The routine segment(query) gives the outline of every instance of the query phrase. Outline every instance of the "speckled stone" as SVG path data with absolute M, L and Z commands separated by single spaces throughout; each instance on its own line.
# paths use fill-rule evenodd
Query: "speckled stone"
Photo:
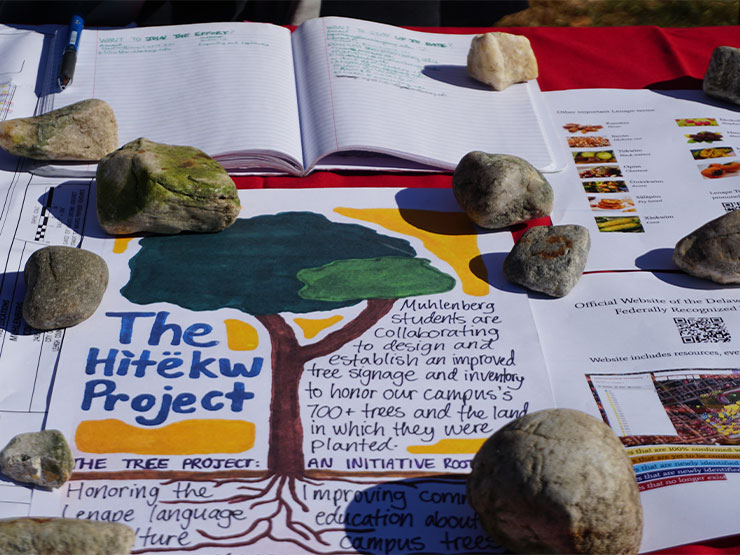
M 213 232 L 225 229 L 234 222 L 240 211 L 240 204 L 235 184 L 221 165 L 205 153 L 193 147 L 166 145 L 139 138 L 107 156 L 99 163 L 97 171 L 97 214 L 100 225 L 107 232 L 114 235 L 126 235 L 139 232 L 174 234 L 184 231 Z
M 526 81 L 538 77 L 538 66 L 536 58 L 528 38 L 522 35 L 499 32 L 491 32 L 475 36 L 472 41 L 467 60 L 468 73 L 474 78 L 493 87 L 497 90 L 503 90 L 515 83 Z
M 65 438 L 59 430 L 44 430 L 37 432 L 23 433 L 15 436 L 0 453 L 0 468 L 6 476 L 21 483 L 31 483 L 48 488 L 58 488 L 68 480 L 72 472 L 74 464 L 73 456 Z
M 73 326 L 89 318 L 97 308 L 107 287 L 109 274 L 105 261 L 98 255 L 89 251 L 66 246 L 49 246 L 34 252 L 29 258 L 24 269 L 24 279 L 27 289 L 22 311 L 25 321 L 31 326 L 40 330 L 48 330 Z
M 542 173 L 524 159 L 515 156 L 502 154 L 490 154 L 479 151 L 474 151 L 465 155 L 458 164 L 453 174 L 453 192 L 458 202 L 474 223 L 484 228 L 498 229 L 549 215 L 553 209 L 554 197 L 552 188 Z
M 735 104 L 740 104 L 740 48 L 725 46 L 718 46 L 713 52 L 703 80 L 703 89 L 706 94 L 715 97 L 731 102 Z
M 0 552 L 4 555 L 129 555 L 135 543 L 135 530 L 121 523 L 93 521 L 67 518 L 30 518 L 21 518 L 0 520 Z
M 633 468 L 620 440 L 604 422 L 582 412 L 568 409 L 551 409 L 531 413 L 511 422 L 492 435 L 484 444 L 474 458 L 467 484 L 468 499 L 480 517 L 482 525 L 493 539 L 515 553 L 574 553 L 633 554 L 638 552 L 642 536 L 642 508 Z
M 584 270 L 590 248 L 590 234 L 584 226 L 572 224 L 553 226 L 538 226 L 528 229 L 520 238 L 504 261 L 503 270 L 508 279 L 531 290 L 541 292 L 554 297 L 564 297 L 576 285 Z
M 721 284 L 740 284 L 740 210 L 734 210 L 703 225 L 677 242 L 673 254 L 673 261 L 683 271 L 694 276 L 708 279 Z
M 89 99 L 48 112 L 40 116 L 13 119 L 0 122 L 0 147 L 12 154 L 40 160 L 90 161 L 98 160 L 118 147 L 118 131 L 114 112 L 108 103 L 99 99 Z

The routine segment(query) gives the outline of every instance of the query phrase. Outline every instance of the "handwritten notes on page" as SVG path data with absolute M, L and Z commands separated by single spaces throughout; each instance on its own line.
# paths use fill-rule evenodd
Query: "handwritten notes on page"
M 102 98 L 113 107 L 119 127 L 119 140 L 122 145 L 141 136 L 162 143 L 196 146 L 212 156 L 221 154 L 226 164 L 232 152 L 253 150 L 256 156 L 254 164 L 259 166 L 265 155 L 283 153 L 286 160 L 284 170 L 294 169 L 302 164 L 302 158 L 292 54 L 288 30 L 274 25 L 253 23 L 225 23 L 110 30 L 88 30 L 81 41 L 73 85 L 55 96 L 55 108 L 89 98 Z
M 112 279 L 100 308 L 91 319 L 67 331 L 48 417 L 70 439 L 77 462 L 72 480 L 55 492 L 35 492 L 33 510 L 38 514 L 117 520 L 137 529 L 137 549 L 234 550 L 277 553 L 363 551 L 459 553 L 494 549 L 465 498 L 465 478 L 475 451 L 492 432 L 519 415 L 554 405 L 525 292 L 506 284 L 498 263 L 512 242 L 509 232 L 479 234 L 446 190 L 333 190 L 329 192 L 289 190 L 241 191 L 244 210 L 235 224 L 219 234 L 140 238 L 128 241 L 86 236 L 84 245 L 106 258 Z
M 518 155 L 545 172 L 563 168 L 566 160 L 559 156 L 561 149 L 552 144 L 551 122 L 535 81 L 514 85 L 503 91 L 495 91 L 467 76 L 466 61 L 472 35 L 420 33 L 386 25 L 343 18 L 321 18 L 305 22 L 293 35 L 298 87 L 307 164 L 321 164 L 320 158 L 334 152 L 359 150 L 384 153 L 451 170 L 467 152 L 474 150 Z

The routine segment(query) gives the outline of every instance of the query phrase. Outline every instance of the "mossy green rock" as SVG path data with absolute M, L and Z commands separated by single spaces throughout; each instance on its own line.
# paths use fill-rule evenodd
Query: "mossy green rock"
M 41 160 L 96 161 L 118 147 L 118 136 L 117 125 L 114 113 L 109 104 L 99 99 L 89 99 L 34 117 L 13 119 L 0 122 L 0 147 L 11 154 Z
M 193 147 L 161 144 L 140 137 L 107 156 L 99 163 L 97 173 L 97 212 L 100 225 L 107 232 L 114 235 L 126 235 L 139 232 L 174 234 L 184 231 L 211 232 L 223 230 L 232 224 L 240 212 L 240 203 L 235 185 L 221 165 L 205 153 Z
M 0 467 L 5 475 L 19 482 L 26 483 L 31 483 L 51 488 L 58 488 L 68 480 L 72 472 L 74 464 L 73 456 L 66 440 L 61 432 L 57 430 L 45 430 L 37 432 L 24 433 L 14 436 L 0 454 Z

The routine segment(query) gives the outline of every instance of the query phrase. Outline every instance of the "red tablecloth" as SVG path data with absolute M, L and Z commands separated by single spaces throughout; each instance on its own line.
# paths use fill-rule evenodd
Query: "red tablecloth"
M 427 32 L 478 33 L 495 30 L 521 34 L 529 37 L 538 61 L 540 74 L 538 81 L 542 91 L 583 88 L 676 89 L 699 89 L 712 52 L 718 45 L 740 47 L 740 26 L 684 28 L 645 27 L 573 28 L 546 27 L 524 28 L 486 28 L 466 29 L 446 28 L 440 29 L 416 28 Z M 234 178 L 238 188 L 392 187 L 425 187 L 442 188 L 451 186 L 451 174 L 416 175 L 392 174 L 365 174 L 333 172 L 316 172 L 304 178 L 273 176 L 268 177 L 238 176 Z M 740 523 L 737 530 L 739 535 L 655 552 L 662 554 L 740 554 Z

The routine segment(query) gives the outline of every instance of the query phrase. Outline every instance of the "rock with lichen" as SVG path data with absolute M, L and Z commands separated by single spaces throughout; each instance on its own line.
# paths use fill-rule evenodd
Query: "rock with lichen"
M 554 297 L 562 297 L 568 294 L 581 277 L 586 264 L 590 248 L 590 236 L 587 228 L 574 224 L 552 226 L 536 226 L 528 229 L 516 243 L 504 262 L 503 271 L 508 279 L 531 290 L 541 292 Z
M 49 112 L 39 116 L 13 119 L 0 122 L 0 147 L 11 154 L 41 160 L 80 161 L 96 161 L 117 148 L 118 144 L 118 131 L 114 112 L 108 103 L 99 99 L 88 99 Z
M 235 184 L 221 165 L 201 150 L 193 147 L 161 144 L 140 137 L 102 159 L 97 168 L 97 214 L 100 225 L 107 232 L 114 235 L 125 235 L 140 232 L 175 234 L 183 231 L 212 232 L 223 230 L 233 223 L 240 211 L 240 204 Z
M 45 430 L 37 432 L 23 433 L 14 436 L 0 453 L 0 468 L 6 476 L 18 482 L 34 484 L 49 488 L 58 488 L 68 480 L 73 470 L 74 462 L 70 448 L 62 433 L 57 430 Z
M 60 555 L 78 554 L 91 555 L 129 555 L 135 543 L 135 530 L 121 523 L 67 518 L 29 518 L 0 519 L 0 552 L 4 555 L 25 555 L 29 554 Z

